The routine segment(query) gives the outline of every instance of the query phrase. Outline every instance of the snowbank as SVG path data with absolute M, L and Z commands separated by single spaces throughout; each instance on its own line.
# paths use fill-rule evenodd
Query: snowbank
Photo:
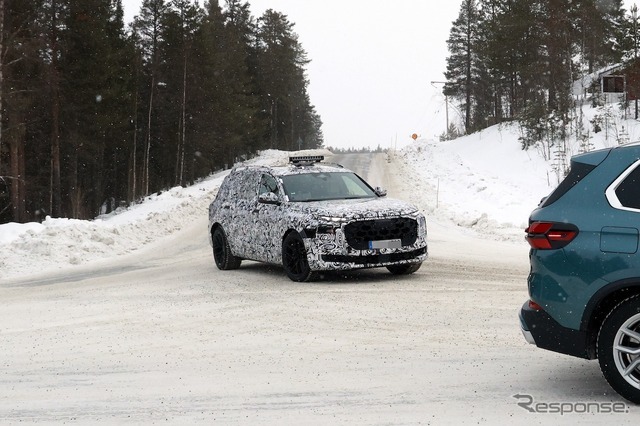
M 401 160 L 412 174 L 419 177 L 420 183 L 430 186 L 431 198 L 421 206 L 434 217 L 448 219 L 458 226 L 473 228 L 485 234 L 492 235 L 500 239 L 521 239 L 523 230 L 526 226 L 530 212 L 534 209 L 542 197 L 546 196 L 555 186 L 551 167 L 536 150 L 522 151 L 515 125 L 504 126 L 495 126 L 487 130 L 451 141 L 443 142 L 421 140 L 397 153 L 395 158 Z
M 206 216 L 208 208 L 228 170 L 214 175 L 188 188 L 176 187 L 169 190 L 148 196 L 140 202 L 125 209 L 119 209 L 112 213 L 101 216 L 94 220 L 55 219 L 48 217 L 41 223 L 15 224 L 17 223 L 0 224 L 0 279 L 40 272 L 50 269 L 56 269 L 129 253 L 157 240 L 169 236 L 195 220 Z M 289 152 L 269 150 L 263 152 L 256 158 L 246 162 L 250 164 L 282 164 L 288 161 Z M 330 154 L 327 150 L 300 151 L 301 154 Z

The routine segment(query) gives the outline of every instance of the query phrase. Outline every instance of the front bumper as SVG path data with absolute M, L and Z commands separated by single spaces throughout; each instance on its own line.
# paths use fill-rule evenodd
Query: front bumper
M 540 348 L 581 358 L 592 359 L 596 357 L 592 336 L 588 333 L 584 331 L 567 328 L 562 326 L 543 310 L 538 310 L 531 307 L 528 301 L 524 303 L 519 315 L 521 330 L 527 342 L 535 345 Z
M 527 327 L 528 327 L 524 321 L 521 312 L 519 316 L 520 322 L 521 331 L 526 342 L 530 344 L 536 344 L 535 340 L 531 332 Z
M 394 265 L 422 263 L 428 258 L 427 236 L 426 223 L 423 219 L 417 218 L 417 237 L 411 240 L 412 244 L 394 248 L 363 249 L 359 247 L 354 248 L 348 241 L 345 232 L 346 222 L 334 227 L 323 225 L 310 229 L 306 229 L 301 233 L 307 254 L 307 259 L 311 270 L 317 271 L 340 270 L 381 267 Z
M 313 265 L 309 264 L 313 270 L 342 270 L 381 267 L 393 265 L 416 263 L 421 263 L 427 259 L 428 255 L 426 246 L 418 249 L 406 251 L 398 251 L 389 253 L 372 251 L 363 251 L 363 253 L 358 255 L 341 255 L 331 254 L 321 255 L 319 259 L 314 259 Z

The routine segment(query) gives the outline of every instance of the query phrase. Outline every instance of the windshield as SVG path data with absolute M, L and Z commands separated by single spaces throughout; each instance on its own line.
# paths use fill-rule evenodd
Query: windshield
M 297 202 L 330 200 L 343 199 L 371 198 L 376 196 L 373 190 L 360 178 L 355 173 L 349 172 L 333 172 L 331 173 L 311 173 L 282 176 L 283 186 L 286 193 L 290 201 Z

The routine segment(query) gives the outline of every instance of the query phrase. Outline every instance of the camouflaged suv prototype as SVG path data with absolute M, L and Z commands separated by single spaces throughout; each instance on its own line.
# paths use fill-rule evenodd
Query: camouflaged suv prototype
M 282 265 L 290 279 L 297 281 L 310 281 L 317 277 L 319 271 L 385 267 L 393 274 L 410 274 L 417 271 L 427 256 L 427 233 L 425 217 L 413 205 L 397 200 L 386 198 L 386 193 L 380 188 L 373 188 L 355 173 L 338 165 L 322 163 L 323 156 L 290 157 L 289 164 L 277 167 L 255 166 L 238 166 L 225 178 L 215 199 L 209 206 L 209 235 L 216 266 L 222 270 L 237 269 L 243 259 Z

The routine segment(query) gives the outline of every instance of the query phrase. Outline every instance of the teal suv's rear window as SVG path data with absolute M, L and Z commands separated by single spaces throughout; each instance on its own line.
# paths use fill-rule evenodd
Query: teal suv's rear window
M 553 203 L 559 199 L 592 171 L 596 166 L 588 164 L 572 161 L 570 171 L 569 173 L 556 189 L 544 200 L 540 207 L 544 207 Z
M 640 209 L 640 167 L 635 167 L 628 175 L 620 185 L 616 188 L 615 192 L 622 206 L 634 209 Z

